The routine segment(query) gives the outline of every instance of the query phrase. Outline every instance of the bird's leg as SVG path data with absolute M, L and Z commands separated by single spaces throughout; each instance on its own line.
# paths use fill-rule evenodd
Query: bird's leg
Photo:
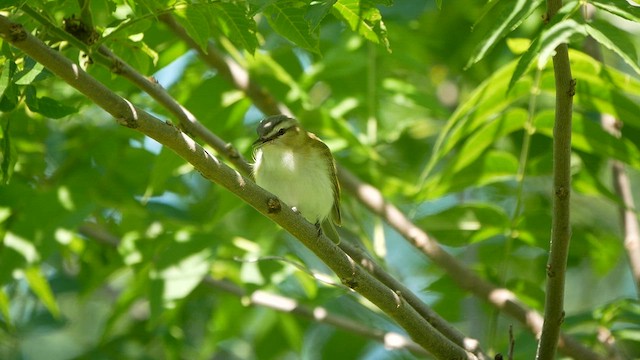
M 321 237 L 323 234 L 323 232 L 320 221 L 316 221 L 314 225 L 315 225 L 317 232 L 317 237 Z

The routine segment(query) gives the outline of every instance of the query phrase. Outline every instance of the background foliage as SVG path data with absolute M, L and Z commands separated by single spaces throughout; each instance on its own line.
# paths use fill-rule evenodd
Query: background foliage
M 97 49 L 104 45 L 145 76 L 152 76 L 203 124 L 250 159 L 255 127 L 263 115 L 253 100 L 198 57 L 197 52 L 166 25 L 163 16 L 174 18 L 201 49 L 212 48 L 246 69 L 252 81 L 288 107 L 308 129 L 320 135 L 332 149 L 338 162 L 377 189 L 485 280 L 513 291 L 527 305 L 542 312 L 551 215 L 551 177 L 554 79 L 549 59 L 558 43 L 569 40 L 572 72 L 577 84 L 574 108 L 572 226 L 564 331 L 600 353 L 606 351 L 596 335 L 604 329 L 610 330 L 623 359 L 640 356 L 640 305 L 625 253 L 618 209 L 622 204 L 609 179 L 612 159 L 625 164 L 634 194 L 638 194 L 640 174 L 640 68 L 637 57 L 640 10 L 624 1 L 570 1 L 545 25 L 543 1 L 460 2 L 450 3 L 382 0 L 193 2 L 96 0 L 40 1 L 0 1 L 1 12 L 80 65 L 115 92 L 163 119 L 174 118 L 166 109 L 101 62 Z M 0 221 L 0 358 L 240 358 L 414 358 L 408 350 L 387 350 L 382 345 L 349 332 L 287 313 L 248 304 L 237 295 L 265 289 L 310 306 L 322 306 L 371 328 L 402 331 L 374 306 L 339 286 L 326 267 L 293 238 L 224 189 L 205 180 L 178 156 L 146 137 L 123 127 L 28 56 L 3 41 L 1 45 L 0 152 L 1 156 Z M 488 353 L 507 352 L 509 325 L 514 325 L 515 358 L 530 358 L 535 351 L 535 337 L 528 330 L 483 301 L 468 296 L 443 271 L 411 247 L 347 193 L 342 198 L 345 228 L 357 236 L 382 265 L 467 335 L 477 338 Z M 600 126 L 601 113 L 614 115 L 623 125 L 619 139 Z M 230 292 L 205 279 L 228 280 L 240 287 Z M 602 61 L 587 46 L 591 37 L 603 48 Z

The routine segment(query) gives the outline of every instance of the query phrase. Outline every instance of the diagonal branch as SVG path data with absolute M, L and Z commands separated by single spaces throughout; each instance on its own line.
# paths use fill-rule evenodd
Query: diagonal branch
M 364 270 L 325 236 L 318 236 L 315 226 L 306 221 L 291 209 L 279 206 L 277 198 L 220 161 L 170 123 L 163 122 L 114 93 L 85 72 L 76 64 L 51 49 L 24 29 L 22 25 L 12 22 L 4 16 L 0 15 L 0 36 L 7 42 L 23 51 L 113 116 L 119 124 L 140 132 L 164 145 L 186 160 L 206 178 L 222 186 L 266 216 L 297 238 L 335 272 L 342 282 L 372 302 L 404 328 L 415 341 L 436 357 L 442 359 L 477 359 L 474 355 L 466 351 L 449 340 L 436 330 L 425 320 L 402 298 Z
M 98 54 L 95 58 L 96 62 L 110 69 L 115 73 L 127 79 L 139 88 L 147 93 L 159 103 L 171 112 L 179 121 L 182 129 L 192 136 L 198 137 L 232 162 L 243 175 L 248 176 L 251 170 L 250 166 L 230 144 L 226 143 L 202 125 L 188 110 L 183 107 L 160 86 L 149 78 L 138 72 L 103 45 L 98 48 Z M 418 297 L 369 259 L 361 252 L 342 243 L 342 248 L 362 265 L 366 264 L 365 268 L 391 289 L 401 294 L 420 315 L 454 343 L 481 358 L 485 358 L 477 340 L 465 336 L 429 308 Z M 217 49 L 210 44 L 206 52 L 199 50 L 201 56 L 205 57 L 208 64 L 218 69 L 225 79 L 254 99 L 264 112 L 280 112 L 290 113 L 284 105 L 278 104 L 254 83 L 250 82 L 245 72 L 236 64 L 217 53 Z M 198 46 L 171 16 L 165 14 L 161 16 L 166 23 L 192 46 Z M 30 13 L 40 21 L 44 21 L 35 10 L 30 9 Z M 68 34 L 58 32 L 58 35 L 68 38 Z M 51 28 L 53 24 L 45 24 Z
M 383 219 L 403 237 L 431 260 L 446 271 L 448 275 L 463 289 L 486 301 L 494 307 L 503 311 L 523 324 L 534 334 L 541 333 L 543 318 L 539 313 L 520 302 L 515 294 L 507 289 L 497 287 L 481 278 L 459 261 L 444 250 L 438 242 L 409 220 L 397 207 L 386 201 L 380 191 L 371 185 L 364 183 L 349 171 L 338 165 L 340 184 L 353 196 L 372 212 Z M 213 66 L 223 74 L 232 74 L 231 84 L 242 83 L 241 79 L 248 79 L 248 74 L 230 60 L 221 58 L 217 51 L 204 52 L 195 45 L 194 49 L 198 51 L 201 58 L 209 65 Z M 601 359 L 599 355 L 569 336 L 562 334 L 559 346 L 562 352 L 576 359 L 594 360 Z M 260 94 L 268 99 L 251 98 L 264 113 L 270 113 L 275 109 L 270 105 L 259 105 L 277 103 L 267 92 L 259 89 L 256 84 L 247 80 L 243 80 L 258 89 L 246 93 L 250 96 L 254 94 Z M 175 21 L 169 22 L 170 16 L 161 18 L 184 41 L 189 44 L 194 43 Z M 210 44 L 209 49 L 216 50 Z

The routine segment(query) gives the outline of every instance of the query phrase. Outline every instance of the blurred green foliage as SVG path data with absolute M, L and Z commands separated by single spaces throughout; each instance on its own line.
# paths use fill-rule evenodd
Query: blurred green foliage
M 609 328 L 622 352 L 632 357 L 640 354 L 640 309 L 629 273 L 617 209 L 621 204 L 611 185 L 609 165 L 613 158 L 626 164 L 634 194 L 640 192 L 640 80 L 637 56 L 640 10 L 621 0 L 594 1 L 596 21 L 583 19 L 584 2 L 571 1 L 545 26 L 542 1 L 438 2 L 374 0 L 201 1 L 39 0 L 0 2 L 1 12 L 86 69 L 111 89 L 163 119 L 172 119 L 168 112 L 133 85 L 96 63 L 54 31 L 66 20 L 90 17 L 100 35 L 93 47 L 105 45 L 147 77 L 153 76 L 208 129 L 233 144 L 250 160 L 256 122 L 263 116 L 248 98 L 200 60 L 158 17 L 170 13 L 203 49 L 211 39 L 219 51 L 235 59 L 271 95 L 288 106 L 307 128 L 327 141 L 339 163 L 373 185 L 486 280 L 514 291 L 524 303 L 540 311 L 544 302 L 544 275 L 551 221 L 551 177 L 554 80 L 549 58 L 558 42 L 570 41 L 572 70 L 577 82 L 573 134 L 573 231 L 568 276 L 565 331 L 600 352 L 597 329 Z M 310 273 L 323 274 L 336 283 L 328 269 L 295 240 L 225 190 L 205 180 L 179 157 L 142 135 L 119 126 L 108 115 L 4 40 L 0 47 L 0 239 L 0 359 L 107 359 L 111 358 L 266 359 L 323 358 L 412 359 L 410 352 L 386 350 L 382 345 L 333 327 L 260 307 L 249 307 L 238 297 L 202 282 L 206 276 L 232 281 L 246 291 L 266 290 L 293 298 L 303 305 L 320 306 L 372 328 L 401 331 L 377 309 L 340 287 L 318 281 Z M 465 333 L 480 340 L 486 351 L 505 353 L 508 345 L 507 327 L 515 322 L 460 290 L 449 278 L 345 193 L 343 200 L 346 229 L 358 235 L 383 265 Z M 515 323 L 516 358 L 532 358 L 536 337 Z M 624 125 L 619 139 L 601 129 L 598 114 L 614 114 Z M 604 46 L 604 62 L 597 61 L 583 49 L 587 34 Z

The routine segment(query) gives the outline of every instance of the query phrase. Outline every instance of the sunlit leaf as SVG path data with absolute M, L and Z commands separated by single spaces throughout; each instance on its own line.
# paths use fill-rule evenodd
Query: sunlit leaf
M 640 75 L 640 67 L 638 64 L 638 60 L 635 47 L 626 33 L 614 26 L 606 22 L 597 20 L 591 23 L 585 24 L 586 32 L 604 46 L 613 51 L 624 60 L 624 62 L 632 68 L 636 73 Z
M 43 80 L 53 75 L 39 63 L 30 58 L 25 58 L 25 66 L 23 70 L 16 72 L 13 76 L 13 80 L 16 85 L 28 85 L 34 82 Z
M 213 21 L 221 32 L 231 40 L 235 44 L 253 54 L 257 46 L 256 28 L 256 24 L 254 20 L 248 16 L 246 7 L 243 3 L 229 2 L 221 2 L 217 3 L 213 3 L 211 9 L 211 14 L 213 17 Z
M 618 0 L 600 1 L 596 0 L 596 1 L 589 2 L 598 8 L 625 19 L 636 22 L 640 22 L 640 6 L 631 4 L 630 1 L 624 0 Z
M 520 26 L 520 25 L 534 10 L 538 8 L 542 1 L 538 0 L 531 1 L 527 0 L 516 0 L 504 8 L 502 14 L 496 18 L 492 18 L 493 26 L 488 35 L 479 45 L 472 56 L 467 63 L 466 68 L 468 68 L 482 59 L 496 44 L 500 40 L 508 34 Z
M 313 32 L 307 19 L 305 18 L 307 5 L 306 3 L 298 0 L 287 0 L 270 3 L 264 10 L 270 24 L 276 32 L 283 36 L 302 48 L 315 53 L 320 53 L 319 45 L 318 34 Z
M 2 314 L 3 318 L 8 324 L 12 325 L 13 321 L 12 317 L 10 313 L 10 302 L 9 298 L 3 289 L 0 289 L 0 314 Z
M 486 204 L 461 204 L 446 210 L 440 213 L 423 218 L 419 222 L 429 233 L 434 235 L 438 240 L 444 244 L 451 246 L 460 246 L 482 241 L 488 240 L 496 236 L 504 234 L 509 225 L 509 221 L 508 217 L 500 207 Z
M 206 51 L 210 35 L 210 31 L 207 10 L 198 6 L 186 6 L 176 10 L 175 15 L 176 18 L 185 29 L 191 38 L 193 38 L 200 47 L 202 49 Z
M 15 163 L 17 161 L 15 152 L 14 147 L 11 142 L 10 126 L 11 120 L 7 119 L 5 124 L 0 129 L 2 131 L 0 141 L 0 145 L 2 149 L 2 153 L 0 154 L 1 162 L 0 167 L 2 174 L 1 183 L 7 185 L 13 173 Z
M 578 114 L 574 114 L 572 130 L 572 146 L 574 149 L 601 156 L 614 158 L 640 169 L 640 151 L 634 142 L 624 139 L 617 138 L 602 129 L 600 124 L 584 118 Z M 553 137 L 553 128 L 554 116 L 552 111 L 545 111 L 536 116 L 534 123 L 537 131 L 550 137 Z
M 541 69 L 545 67 L 549 59 L 554 53 L 557 46 L 568 41 L 573 35 L 577 34 L 586 35 L 586 31 L 582 25 L 571 19 L 562 20 L 554 24 L 544 31 L 542 33 L 539 38 L 534 39 L 529 48 L 521 57 L 511 77 L 509 84 L 508 91 L 512 89 L 515 84 L 529 68 L 537 57 L 537 68 Z
M 60 310 L 51 288 L 47 280 L 42 273 L 40 267 L 32 266 L 23 271 L 31 289 L 54 317 L 60 317 Z
M 369 41 L 384 45 L 387 50 L 390 51 L 390 46 L 387 38 L 386 31 L 380 12 L 377 8 L 365 0 L 337 0 L 333 6 L 334 10 L 343 20 L 347 22 L 352 30 L 357 32 Z

